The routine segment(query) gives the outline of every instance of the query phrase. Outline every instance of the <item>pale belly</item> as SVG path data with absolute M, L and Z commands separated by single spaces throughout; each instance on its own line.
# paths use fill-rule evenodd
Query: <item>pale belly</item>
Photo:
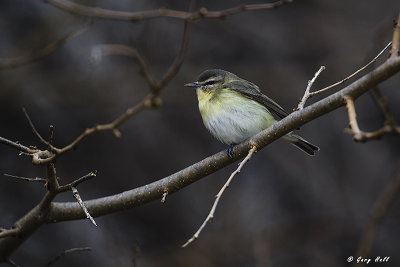
M 271 113 L 263 106 L 257 102 L 246 98 L 235 92 L 229 91 L 217 96 L 217 99 L 207 99 L 207 96 L 198 93 L 200 111 L 205 126 L 217 139 L 226 144 L 237 144 L 265 129 L 272 125 L 275 121 L 275 120 Z

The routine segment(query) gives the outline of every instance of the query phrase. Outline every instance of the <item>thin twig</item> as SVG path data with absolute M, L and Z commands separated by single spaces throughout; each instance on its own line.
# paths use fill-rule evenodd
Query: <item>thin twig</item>
M 308 84 L 304 94 L 296 109 L 296 110 L 300 110 L 304 108 L 305 103 L 310 96 L 310 90 L 315 81 L 323 70 L 325 70 L 325 66 L 321 66 L 318 71 L 314 74 L 314 76 L 310 81 L 309 79 Z
M 194 12 L 190 11 L 188 12 L 163 8 L 151 10 L 135 12 L 114 11 L 97 7 L 91 7 L 73 2 L 68 0 L 46 0 L 44 1 L 58 8 L 77 15 L 85 16 L 94 18 L 118 20 L 133 22 L 137 22 L 146 19 L 161 17 L 166 17 L 187 20 L 198 20 L 204 18 L 210 18 L 214 19 L 218 18 L 223 19 L 229 16 L 237 14 L 242 12 L 249 11 L 275 8 L 285 4 L 293 2 L 293 0 L 282 0 L 271 3 L 259 4 L 252 4 L 239 6 L 218 11 L 209 11 L 204 7 Z
M 94 171 L 84 176 L 77 179 L 71 183 L 67 184 L 68 185 L 59 186 L 57 190 L 59 192 L 64 192 L 70 190 L 72 190 L 73 187 L 75 187 L 81 183 L 82 183 L 90 179 L 91 179 L 97 175 L 97 170 Z
M 48 267 L 50 266 L 59 260 L 64 256 L 69 253 L 77 252 L 82 251 L 90 251 L 93 249 L 90 247 L 84 247 L 80 248 L 74 248 L 68 249 L 62 252 L 47 263 L 44 267 Z
M 39 150 L 35 148 L 33 148 L 27 147 L 21 144 L 17 141 L 17 142 L 12 141 L 2 137 L 0 137 L 0 143 L 1 143 L 16 149 L 22 152 L 21 154 L 32 156 L 32 154 L 38 152 Z
M 213 219 L 216 208 L 221 197 L 224 192 L 229 186 L 232 180 L 236 174 L 240 172 L 243 167 L 251 158 L 253 154 L 257 151 L 257 147 L 256 146 L 252 146 L 247 155 L 240 163 L 238 167 L 230 176 L 226 182 L 220 190 L 216 196 L 216 198 L 212 207 L 208 215 L 202 224 L 196 232 L 186 243 L 182 245 L 183 248 L 187 246 L 198 238 L 201 232 L 204 228 L 208 222 L 209 222 Z
M 372 95 L 374 100 L 379 107 L 383 114 L 385 122 L 385 125 L 389 125 L 394 126 L 397 124 L 393 111 L 390 108 L 386 99 L 382 94 L 378 87 L 376 87 L 370 91 L 371 95 Z
M 393 42 L 389 42 L 384 48 L 382 51 L 380 51 L 378 55 L 374 57 L 371 61 L 361 68 L 357 70 L 357 71 L 350 75 L 340 81 L 333 84 L 317 91 L 313 92 L 312 91 L 309 95 L 310 98 L 316 95 L 324 92 L 343 83 L 352 78 L 359 73 L 375 62 L 384 52 L 392 43 Z
M 153 77 L 146 59 L 144 57 L 138 50 L 132 47 L 126 45 L 114 44 L 100 44 L 102 45 L 97 45 L 92 49 L 91 54 L 92 59 L 97 63 L 105 56 L 117 55 L 120 56 L 126 56 L 135 59 L 139 65 L 141 71 L 144 75 L 148 85 L 152 88 L 156 87 L 156 82 Z
M 80 196 L 78 191 L 75 187 L 71 187 L 71 192 L 72 190 L 73 195 L 77 201 L 84 212 L 87 218 L 96 226 L 98 226 L 97 225 L 94 219 L 90 214 Z
M 19 265 L 12 260 L 11 259 L 7 259 L 6 262 L 8 264 L 14 267 L 19 267 Z
M 381 225 L 384 218 L 393 202 L 395 201 L 399 194 L 400 190 L 400 169 L 396 171 L 391 180 L 384 189 L 381 193 L 371 209 L 369 219 L 365 229 L 360 240 L 359 245 L 357 251 L 355 255 L 360 256 L 364 258 L 368 258 L 370 252 L 373 244 L 376 239 Z M 359 263 L 354 262 L 353 267 L 360 266 L 365 266 L 364 263 Z
M 12 69 L 24 66 L 39 60 L 48 55 L 52 53 L 61 46 L 69 40 L 79 35 L 87 30 L 92 22 L 89 22 L 84 26 L 68 34 L 62 38 L 48 45 L 42 49 L 34 52 L 30 55 L 25 57 L 21 57 L 5 59 L 0 59 L 0 70 L 7 69 Z
M 32 129 L 33 132 L 40 141 L 47 146 L 51 147 L 51 144 L 44 139 L 36 129 L 25 108 L 24 106 L 22 109 L 22 110 L 29 124 Z
M 7 174 L 2 174 L 5 176 L 15 178 L 17 179 L 26 181 L 31 182 L 37 182 L 46 183 L 47 180 L 43 178 L 36 177 L 34 178 L 30 178 L 26 177 L 18 176 Z

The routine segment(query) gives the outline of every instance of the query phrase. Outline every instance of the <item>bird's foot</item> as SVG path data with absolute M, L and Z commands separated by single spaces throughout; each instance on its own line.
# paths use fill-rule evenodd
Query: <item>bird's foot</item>
M 233 149 L 233 148 L 236 144 L 233 143 L 229 145 L 227 151 L 227 153 L 230 159 L 231 158 L 232 160 L 233 156 L 233 153 L 232 155 Z

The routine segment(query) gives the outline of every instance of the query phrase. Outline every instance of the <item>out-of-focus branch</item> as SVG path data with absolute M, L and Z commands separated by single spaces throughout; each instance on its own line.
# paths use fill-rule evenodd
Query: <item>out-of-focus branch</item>
M 79 29 L 76 30 L 68 34 L 62 38 L 46 46 L 39 51 L 35 51 L 28 56 L 23 56 L 14 58 L 4 59 L 0 59 L 0 70 L 8 69 L 12 69 L 24 66 L 37 61 L 50 54 L 69 40 L 77 36 L 86 31 L 89 28 L 90 24 L 89 22 L 88 24 Z
M 400 169 L 397 170 L 392 179 L 382 192 L 376 201 L 372 208 L 370 212 L 369 220 L 363 233 L 356 253 L 355 255 L 360 256 L 364 258 L 368 258 L 370 252 L 373 244 L 376 239 L 380 227 L 382 222 L 390 207 L 394 201 L 398 197 L 400 190 Z M 363 263 L 358 263 L 356 262 L 352 265 L 355 267 L 362 266 L 366 265 Z
M 35 150 L 32 162 L 35 164 L 46 164 L 53 161 L 62 154 L 74 148 L 84 139 L 95 132 L 108 131 L 112 131 L 118 138 L 121 134 L 118 129 L 119 126 L 136 114 L 146 109 L 157 107 L 161 104 L 161 100 L 158 96 L 162 90 L 168 83 L 178 72 L 183 62 L 186 52 L 189 40 L 190 32 L 190 22 L 185 20 L 183 35 L 180 49 L 178 55 L 163 76 L 159 82 L 155 82 L 152 77 L 152 75 L 143 57 L 135 50 L 122 49 L 122 54 L 129 54 L 138 60 L 139 64 L 143 71 L 151 89 L 149 94 L 141 101 L 134 106 L 129 108 L 121 115 L 112 122 L 95 126 L 87 129 L 68 145 L 62 148 L 58 148 L 43 139 L 35 128 L 32 122 L 26 112 L 25 113 L 33 131 L 40 141 L 49 147 L 50 151 Z M 121 53 L 121 46 L 117 47 L 114 47 L 105 52 L 111 52 L 118 48 Z M 194 1 L 190 1 L 190 10 L 194 8 Z M 16 145 L 9 142 L 7 144 L 15 147 Z M 1 143 L 4 140 L 0 140 Z
M 381 128 L 375 131 L 371 132 L 365 132 L 360 130 L 356 117 L 355 105 L 354 104 L 353 98 L 349 96 L 345 96 L 345 100 L 349 119 L 349 123 L 350 129 L 347 129 L 347 132 L 354 135 L 353 138 L 356 141 L 361 142 L 365 142 L 365 141 L 379 138 L 383 135 L 389 133 L 396 133 L 400 134 L 400 127 L 396 125 L 390 124 L 386 124 Z
M 137 49 L 126 45 L 114 44 L 102 44 L 100 45 L 96 45 L 92 50 L 91 55 L 95 62 L 99 62 L 102 58 L 104 56 L 116 55 L 121 56 L 126 56 L 136 60 L 140 67 L 150 88 L 156 87 L 156 82 L 151 72 L 146 60 Z
M 385 120 L 384 124 L 387 125 L 389 125 L 395 128 L 397 123 L 395 117 L 386 100 L 380 91 L 378 87 L 374 87 L 370 92 L 373 97 L 374 101 L 376 102 L 383 114 Z
M 81 248 L 74 248 L 68 249 L 64 251 L 55 257 L 44 266 L 44 267 L 48 267 L 52 265 L 58 261 L 64 256 L 71 253 L 78 252 L 86 251 L 90 251 L 93 249 L 90 247 L 83 247 Z
M 198 20 L 203 18 L 222 19 L 232 15 L 247 11 L 259 10 L 276 8 L 285 4 L 293 2 L 293 0 L 282 0 L 271 3 L 243 5 L 226 9 L 219 11 L 209 11 L 204 7 L 199 9 L 198 11 L 192 12 L 181 11 L 163 8 L 152 10 L 133 12 L 117 11 L 94 7 L 78 4 L 68 0 L 43 0 L 46 2 L 58 8 L 74 14 L 94 18 L 118 20 L 136 22 L 146 19 L 161 17 L 166 17 L 187 20 Z

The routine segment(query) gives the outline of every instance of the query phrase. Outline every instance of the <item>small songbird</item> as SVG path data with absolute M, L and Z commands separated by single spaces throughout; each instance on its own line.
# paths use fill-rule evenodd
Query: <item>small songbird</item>
M 199 104 L 199 108 L 205 127 L 220 141 L 228 145 L 228 155 L 232 158 L 232 150 L 233 146 L 249 138 L 263 130 L 269 127 L 277 121 L 289 115 L 282 107 L 261 92 L 258 86 L 250 82 L 240 78 L 234 74 L 220 69 L 213 69 L 202 72 L 196 82 L 192 82 L 185 85 L 196 89 Z M 319 148 L 292 132 L 291 132 L 280 138 L 294 145 L 312 157 Z

